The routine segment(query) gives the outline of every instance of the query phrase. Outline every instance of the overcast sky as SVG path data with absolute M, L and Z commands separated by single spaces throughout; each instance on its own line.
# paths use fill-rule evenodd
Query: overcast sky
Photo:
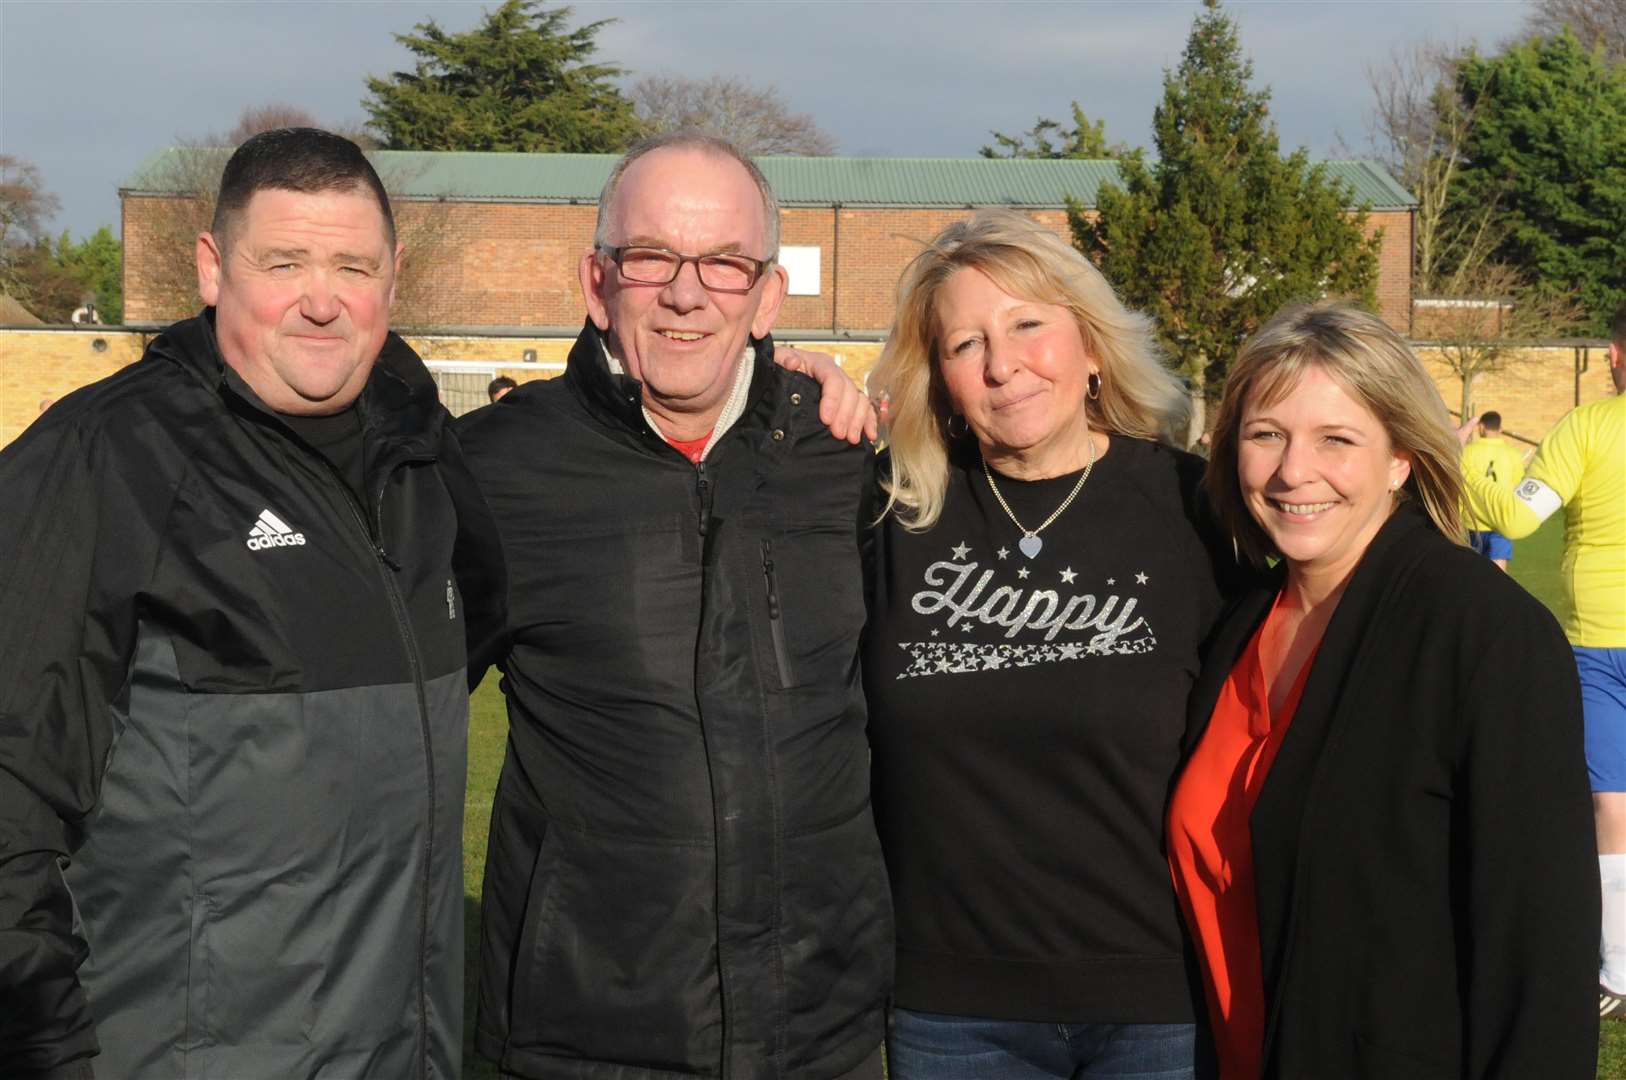
M 733 75 L 777 86 L 794 110 L 811 113 L 849 155 L 974 156 L 992 128 L 1018 133 L 1040 114 L 1065 119 L 1071 99 L 1105 122 L 1109 139 L 1146 144 L 1164 68 L 1177 64 L 1197 3 L 1147 0 L 1139 3 L 959 2 L 681 2 L 577 2 L 577 20 L 615 19 L 599 33 L 600 55 L 635 74 Z M 410 54 L 391 37 L 431 17 L 447 30 L 470 29 L 493 2 L 152 2 L 148 0 L 0 0 L 0 151 L 35 163 L 63 206 L 51 226 L 81 235 L 120 221 L 116 187 L 146 155 L 168 144 L 230 129 L 244 108 L 276 101 L 297 105 L 330 125 L 363 121 L 364 77 L 408 68 Z M 1526 13 L 1520 0 L 1327 0 L 1232 0 L 1257 82 L 1269 86 L 1284 148 L 1306 145 L 1320 157 L 1363 143 L 1369 94 L 1364 71 L 1400 45 L 1427 38 L 1495 47 L 1517 31 Z

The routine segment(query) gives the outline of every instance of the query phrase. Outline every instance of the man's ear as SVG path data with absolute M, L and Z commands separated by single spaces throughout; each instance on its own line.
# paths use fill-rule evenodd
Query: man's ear
M 195 249 L 198 291 L 204 305 L 212 307 L 217 305 L 220 289 L 220 278 L 224 271 L 223 266 L 224 256 L 216 238 L 208 231 L 198 233 Z
M 602 332 L 608 331 L 610 323 L 607 303 L 604 293 L 606 270 L 595 248 L 589 248 L 581 257 L 578 268 L 580 283 L 589 317 L 597 328 Z
M 765 272 L 762 288 L 761 298 L 751 326 L 751 335 L 756 338 L 766 337 L 776 322 L 778 313 L 788 290 L 788 272 L 776 262 Z

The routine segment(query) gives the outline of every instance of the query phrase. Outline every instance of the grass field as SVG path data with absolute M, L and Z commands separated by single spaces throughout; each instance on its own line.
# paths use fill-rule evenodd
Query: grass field
M 505 748 L 507 724 L 495 678 L 489 678 L 471 699 L 468 788 L 464 833 L 464 876 L 468 918 L 466 922 L 466 1025 L 471 1032 L 474 1019 L 474 989 L 477 979 L 478 912 L 491 803 Z M 1563 526 L 1561 513 L 1548 520 L 1534 536 L 1517 544 L 1512 566 L 1513 576 L 1562 619 L 1565 613 L 1559 570 Z M 1626 1023 L 1608 1023 L 1600 1040 L 1598 1080 L 1626 1080 Z M 470 1037 L 465 1038 L 465 1077 L 469 1080 L 497 1080 L 497 1070 L 473 1053 Z

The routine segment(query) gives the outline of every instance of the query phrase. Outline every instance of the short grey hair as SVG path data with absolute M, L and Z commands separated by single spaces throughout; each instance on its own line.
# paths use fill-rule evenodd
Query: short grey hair
M 637 160 L 653 152 L 666 149 L 689 149 L 737 162 L 745 169 L 760 193 L 763 205 L 767 252 L 765 257 L 768 262 L 776 261 L 779 250 L 780 228 L 780 208 L 769 182 L 748 154 L 732 142 L 717 136 L 693 130 L 683 130 L 652 136 L 635 144 L 616 162 L 599 196 L 594 241 L 595 248 L 602 250 L 610 246 L 609 237 L 614 228 L 613 211 L 615 198 L 625 172 Z

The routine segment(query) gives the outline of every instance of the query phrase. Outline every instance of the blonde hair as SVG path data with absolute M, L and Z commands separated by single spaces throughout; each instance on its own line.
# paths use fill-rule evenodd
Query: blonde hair
M 1438 389 L 1408 345 L 1377 316 L 1340 300 L 1288 307 L 1275 315 L 1243 344 L 1231 368 L 1214 428 L 1206 480 L 1212 502 L 1244 557 L 1261 567 L 1274 552 L 1268 536 L 1247 509 L 1238 475 L 1238 441 L 1244 408 L 1253 400 L 1269 405 L 1288 395 L 1308 368 L 1318 368 L 1332 377 L 1379 420 L 1394 450 L 1411 455 L 1410 473 L 1397 498 L 1418 500 L 1439 533 L 1460 544 L 1465 540 L 1460 510 L 1464 486 L 1460 463 L 1460 446 Z
M 948 423 L 953 411 L 937 366 L 937 294 L 946 281 L 963 268 L 977 268 L 1013 297 L 1066 307 L 1075 319 L 1087 353 L 1099 364 L 1100 397 L 1083 402 L 1088 424 L 1094 430 L 1179 444 L 1191 406 L 1181 382 L 1161 363 L 1150 319 L 1125 307 L 1096 267 L 1049 229 L 1014 211 L 989 207 L 945 229 L 907 267 L 899 283 L 896 317 L 881 357 L 871 375 L 871 388 L 890 394 L 889 442 L 892 466 L 886 512 L 896 511 L 903 527 L 915 531 L 931 528 L 942 512 L 949 479 Z

